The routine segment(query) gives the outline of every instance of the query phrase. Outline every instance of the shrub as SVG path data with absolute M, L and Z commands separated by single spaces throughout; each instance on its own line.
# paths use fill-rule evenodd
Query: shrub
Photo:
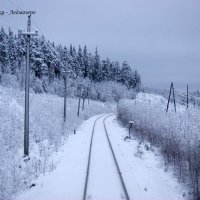
M 193 195 L 194 199 L 200 198 L 200 193 L 199 189 L 200 183 L 200 125 L 200 113 L 198 109 L 193 108 L 187 109 L 180 105 L 177 106 L 177 112 L 175 113 L 171 104 L 170 109 L 166 114 L 165 107 L 166 109 L 167 100 L 160 96 L 138 93 L 136 100 L 121 100 L 119 104 L 118 111 L 118 118 L 126 125 L 130 120 L 134 121 L 134 127 L 137 131 L 133 132 L 136 136 L 143 140 L 147 140 L 151 142 L 151 144 L 158 146 L 165 160 L 165 164 L 168 165 L 173 166 L 175 172 L 178 178 L 189 187 Z

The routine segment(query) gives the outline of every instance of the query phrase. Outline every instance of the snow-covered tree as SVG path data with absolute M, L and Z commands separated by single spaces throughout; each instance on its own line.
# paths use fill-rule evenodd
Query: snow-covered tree
M 87 48 L 88 47 L 84 46 L 83 59 L 83 65 L 84 69 L 82 70 L 84 70 L 83 74 L 84 78 L 88 77 L 88 55 Z
M 31 87 L 37 88 L 37 92 L 39 91 L 46 92 L 55 90 L 48 88 L 54 86 L 53 82 L 61 83 L 66 75 L 65 72 L 67 71 L 69 76 L 71 87 L 76 87 L 75 80 L 86 78 L 93 82 L 112 81 L 119 82 L 131 89 L 136 87 L 138 92 L 139 90 L 141 82 L 140 76 L 137 71 L 131 68 L 129 64 L 125 61 L 122 65 L 117 61 L 112 61 L 108 58 L 102 61 L 96 47 L 94 55 L 89 53 L 85 45 L 83 49 L 80 45 L 77 52 L 74 46 L 70 45 L 69 49 L 66 47 L 61 45 L 57 45 L 53 42 L 47 41 L 44 36 L 41 37 L 33 37 L 31 40 L 31 50 L 30 54 L 31 70 Z M 22 36 L 16 36 L 10 28 L 7 32 L 1 27 L 0 34 L 0 81 L 3 74 L 11 74 L 17 77 L 21 87 L 24 87 L 24 75 L 26 56 L 26 38 Z M 41 82 L 43 90 L 38 89 Z

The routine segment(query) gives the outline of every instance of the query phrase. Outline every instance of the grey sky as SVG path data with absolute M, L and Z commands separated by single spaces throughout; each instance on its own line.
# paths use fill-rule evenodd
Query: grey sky
M 72 44 L 76 46 L 86 44 L 89 50 L 94 52 L 96 45 L 103 59 L 107 57 L 112 59 L 116 59 L 120 61 L 127 60 L 130 65 L 138 70 L 142 77 L 143 85 L 151 87 L 164 88 L 169 87 L 171 81 L 174 81 L 176 87 L 183 88 L 188 83 L 194 89 L 200 89 L 200 81 L 199 77 L 200 71 L 200 0 L 97 0 L 25 0 L 0 0 L 0 10 L 6 10 L 23 8 L 25 10 L 36 10 L 37 14 L 33 17 L 35 22 L 40 28 L 47 39 L 66 45 Z M 17 28 L 26 28 L 26 16 L 11 16 L 5 15 L 0 17 L 0 24 Z M 33 24 L 34 29 L 37 26 Z

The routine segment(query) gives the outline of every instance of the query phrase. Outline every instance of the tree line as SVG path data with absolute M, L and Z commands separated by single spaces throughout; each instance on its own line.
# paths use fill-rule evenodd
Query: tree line
M 123 84 L 129 89 L 140 89 L 141 81 L 139 73 L 135 70 L 125 61 L 121 64 L 117 61 L 112 61 L 108 58 L 102 60 L 96 47 L 94 54 L 88 52 L 86 45 L 83 47 L 79 46 L 77 50 L 72 44 L 68 47 L 61 45 L 56 45 L 52 42 L 46 40 L 44 36 L 31 38 L 31 78 L 32 88 L 39 83 L 41 84 L 42 90 L 37 92 L 47 92 L 47 86 L 53 82 L 63 79 L 65 76 L 67 71 L 69 79 L 73 80 L 86 78 L 95 83 L 99 83 L 105 81 L 112 81 Z M 26 40 L 23 36 L 19 36 L 13 33 L 13 32 L 10 28 L 6 32 L 2 26 L 0 33 L 0 82 L 2 82 L 2 76 L 5 74 L 10 74 L 15 76 L 21 87 L 24 85 L 23 80 L 26 56 Z

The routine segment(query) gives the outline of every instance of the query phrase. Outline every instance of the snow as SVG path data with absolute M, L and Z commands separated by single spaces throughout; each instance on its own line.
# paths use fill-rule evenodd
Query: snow
M 147 105 L 156 106 L 162 109 L 162 110 L 166 110 L 168 100 L 165 98 L 159 95 L 144 93 L 138 93 L 136 97 L 135 103 L 139 103 Z M 176 102 L 176 108 L 177 112 L 184 112 L 186 110 L 186 106 L 184 106 Z M 173 111 L 174 113 L 174 105 L 175 104 L 171 103 L 169 105 L 169 111 Z M 173 100 L 172 95 L 170 99 Z
M 57 155 L 62 161 L 58 166 L 56 170 L 49 175 L 41 176 L 38 178 L 36 187 L 31 188 L 31 189 L 17 198 L 17 200 L 36 200 L 34 199 L 41 200 L 54 200 L 56 199 L 63 200 L 67 198 L 68 200 L 81 199 L 83 195 L 84 181 L 86 174 L 86 170 L 88 153 L 90 141 L 91 131 L 92 133 L 92 127 L 96 117 L 91 117 L 88 121 L 83 123 L 77 131 L 75 135 L 69 137 L 64 145 Z
M 119 197 L 124 196 L 119 177 L 118 176 L 116 167 L 113 159 L 112 154 L 109 148 L 107 139 L 104 131 L 103 124 L 103 118 L 99 119 L 96 125 L 94 134 L 91 159 L 91 164 L 89 177 L 88 188 L 87 196 L 92 199 L 99 200 L 122 199 Z
M 134 139 L 128 141 L 124 141 L 124 137 L 128 134 L 127 129 L 121 127 L 114 116 L 107 118 L 106 123 L 109 135 L 112 144 L 129 194 L 131 199 L 144 200 L 179 200 L 183 199 L 182 195 L 183 191 L 181 187 L 171 173 L 164 171 L 161 159 L 152 151 L 145 149 L 145 145 L 140 143 Z M 37 184 L 28 191 L 18 196 L 17 200 L 52 200 L 57 199 L 62 200 L 66 199 L 71 200 L 82 199 L 86 174 L 87 161 L 89 150 L 90 139 L 92 132 L 92 127 L 95 120 L 99 115 L 89 119 L 82 124 L 77 131 L 77 135 L 71 135 L 66 142 L 66 143 L 58 153 L 57 157 L 59 157 L 60 162 L 56 170 L 50 174 L 42 175 L 37 179 Z M 101 118 L 97 123 L 93 140 L 92 156 L 87 195 L 89 199 L 106 199 L 115 200 L 124 198 L 121 189 L 121 187 L 108 144 L 102 122 L 104 118 Z
M 146 102 L 156 104 L 162 104 L 166 105 L 167 104 L 167 100 L 163 97 L 158 95 L 143 93 L 138 93 L 136 97 L 136 101 L 139 102 L 144 102 L 142 103 Z
M 136 139 L 132 138 L 132 140 L 124 141 L 124 139 L 128 134 L 127 129 L 121 127 L 117 121 L 115 116 L 108 118 L 106 123 L 108 132 L 119 164 L 127 189 L 131 199 L 144 200 L 179 200 L 184 199 L 182 196 L 183 192 L 182 189 L 173 176 L 169 173 L 164 172 L 162 163 L 161 158 L 155 155 L 155 153 L 149 150 L 147 151 L 144 144 L 140 144 Z
M 200 128 L 199 122 L 200 120 L 200 113 L 198 108 L 190 107 L 188 109 L 184 106 L 177 103 L 177 110 L 175 113 L 173 103 L 170 103 L 168 112 L 166 112 L 167 100 L 158 95 L 138 93 L 135 100 L 120 100 L 118 107 L 118 117 L 124 124 L 128 124 L 130 120 L 134 121 L 133 129 L 137 130 L 136 134 L 139 139 L 149 141 L 153 145 L 157 146 L 165 161 L 166 167 L 171 167 L 176 175 L 177 179 L 184 184 L 184 187 L 187 187 L 189 192 L 185 195 L 191 198 L 198 198 L 199 180 L 199 175 L 200 171 L 199 164 L 200 158 L 199 160 L 200 151 L 199 147 L 200 135 L 199 136 Z
M 60 148 L 65 142 L 65 141 L 82 122 L 92 116 L 104 112 L 111 113 L 114 109 L 114 104 L 104 103 L 95 101 L 85 102 L 85 110 L 81 110 L 80 117 L 77 117 L 77 109 L 78 99 L 72 98 L 67 98 L 67 119 L 65 124 L 63 121 L 63 98 L 59 97 L 55 95 L 30 93 L 30 161 L 25 163 L 23 158 L 24 112 L 24 92 L 11 88 L 7 88 L 0 86 L 0 119 L 1 123 L 0 128 L 0 145 L 1 149 L 0 154 L 0 200 L 13 200 L 18 193 L 31 187 L 34 180 L 41 174 L 47 174 L 55 170 L 59 161 L 56 155 Z

